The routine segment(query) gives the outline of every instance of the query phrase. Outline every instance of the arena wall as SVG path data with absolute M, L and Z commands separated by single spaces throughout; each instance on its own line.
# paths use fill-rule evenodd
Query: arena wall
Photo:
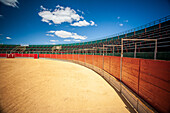
M 113 86 L 121 92 L 131 103 L 138 112 L 155 112 L 157 111 L 160 112 L 169 113 L 170 111 L 170 102 L 169 104 L 170 96 L 170 88 L 169 90 L 170 84 L 170 76 L 169 78 L 170 72 L 170 61 L 156 60 L 143 59 L 135 58 L 131 58 L 123 57 L 122 62 L 122 77 L 120 77 L 120 73 L 121 69 L 120 62 L 121 58 L 120 57 L 112 56 L 90 55 L 68 54 L 39 54 L 40 59 L 41 58 L 47 58 L 60 59 L 69 60 L 80 64 L 88 67 L 94 70 L 100 74 L 104 78 Z M 38 54 L 21 54 L 15 53 L 15 57 L 34 57 Z M 6 57 L 6 54 L 0 54 L 0 57 Z M 156 109 L 156 111 L 152 109 L 152 107 Z M 149 103 L 150 105 L 146 104 Z

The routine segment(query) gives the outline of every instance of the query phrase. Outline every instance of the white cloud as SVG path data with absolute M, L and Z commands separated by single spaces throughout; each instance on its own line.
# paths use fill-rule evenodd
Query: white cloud
M 77 26 L 82 27 L 83 26 L 87 26 L 92 25 L 90 26 L 96 25 L 93 21 L 89 21 L 92 23 L 90 23 L 85 20 L 77 22 L 76 22 L 72 24 L 69 25 L 73 26 Z
M 48 9 L 44 8 L 41 4 L 40 8 L 43 10 L 47 10 Z
M 46 32 L 48 33 L 55 33 L 55 31 L 51 31 L 53 30 Z
M 125 20 L 125 22 L 128 22 L 128 20 Z
M 78 9 L 77 10 L 78 12 L 82 12 Z
M 55 31 L 55 35 L 61 38 L 68 38 L 79 39 L 84 40 L 88 37 L 85 36 L 81 36 L 76 33 L 69 32 L 61 30 L 59 31 Z
M 48 43 L 54 45 L 57 43 Z
M 48 20 L 43 18 L 41 21 L 48 23 L 51 21 Z
M 40 17 L 41 16 L 42 17 L 42 21 L 45 22 L 49 23 L 51 21 L 55 24 L 60 24 L 64 22 L 72 23 L 70 22 L 75 21 L 79 21 L 80 19 L 84 19 L 83 17 L 77 14 L 75 10 L 70 8 L 71 7 L 67 7 L 65 8 L 59 5 L 58 5 L 54 11 L 51 11 L 47 9 L 42 6 L 39 7 L 43 10 L 38 13 Z
M 72 40 L 66 39 L 63 41 L 70 41 Z
M 46 36 L 49 36 L 54 37 L 54 34 L 46 34 Z
M 117 18 L 118 19 L 120 19 L 119 15 Z
M 76 22 L 72 24 L 69 25 L 74 26 L 80 26 L 78 27 L 85 26 L 89 26 L 91 24 L 85 20 L 77 22 Z
M 81 40 L 72 40 L 76 42 L 81 42 Z
M 16 7 L 18 8 L 17 4 L 19 4 L 18 0 L 0 0 L 0 2 L 2 2 L 4 4 L 9 6 Z
M 50 42 L 58 42 L 58 40 L 50 40 Z
M 78 8 L 77 11 L 83 14 L 86 14 L 84 12 L 79 10 Z
M 61 24 L 65 22 L 71 23 L 70 24 L 72 26 L 89 26 L 89 25 L 93 26 L 93 25 L 97 26 L 93 21 L 87 22 L 85 19 L 84 21 L 84 17 L 76 13 L 78 12 L 82 12 L 80 13 L 84 14 L 84 12 L 79 10 L 78 8 L 77 12 L 73 9 L 72 9 L 69 7 L 63 7 L 59 5 L 58 5 L 55 7 L 57 8 L 52 11 L 51 9 L 48 9 L 44 7 L 41 4 L 40 8 L 41 10 L 38 14 L 41 18 L 42 16 L 42 20 L 40 21 L 48 23 L 50 26 L 52 23 L 57 24 Z M 76 23 L 72 23 L 73 21 Z
M 98 25 L 93 22 L 95 21 L 89 21 L 92 23 L 89 25 L 93 26 L 93 25 L 97 26 Z
M 7 39 L 11 39 L 13 38 L 7 37 L 5 38 Z
M 119 26 L 123 26 L 123 24 L 119 24 Z

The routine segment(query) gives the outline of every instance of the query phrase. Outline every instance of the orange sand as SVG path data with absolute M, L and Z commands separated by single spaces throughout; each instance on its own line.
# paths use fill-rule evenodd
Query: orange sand
M 0 108 L 1 112 L 8 113 L 69 113 L 124 113 L 128 112 L 130 108 L 126 106 L 114 89 L 102 78 L 98 74 L 91 70 L 85 67 L 73 63 L 61 61 L 54 60 L 32 59 L 0 59 Z

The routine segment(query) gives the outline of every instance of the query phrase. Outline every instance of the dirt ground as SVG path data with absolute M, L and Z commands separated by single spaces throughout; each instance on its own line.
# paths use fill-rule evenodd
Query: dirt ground
M 83 66 L 76 64 L 68 62 L 54 60 L 34 59 L 0 59 L 0 109 L 2 113 L 123 113 L 130 112 L 127 106 L 121 99 L 113 88 L 99 75 L 93 71 Z

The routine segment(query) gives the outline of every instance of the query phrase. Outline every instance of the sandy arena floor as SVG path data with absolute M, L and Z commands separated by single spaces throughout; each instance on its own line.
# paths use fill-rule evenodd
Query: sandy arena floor
M 131 108 L 124 103 L 113 88 L 102 78 L 98 74 L 91 70 L 85 67 L 73 63 L 61 61 L 54 60 L 34 59 L 0 59 L 0 109 L 2 113 L 123 113 L 130 112 Z

